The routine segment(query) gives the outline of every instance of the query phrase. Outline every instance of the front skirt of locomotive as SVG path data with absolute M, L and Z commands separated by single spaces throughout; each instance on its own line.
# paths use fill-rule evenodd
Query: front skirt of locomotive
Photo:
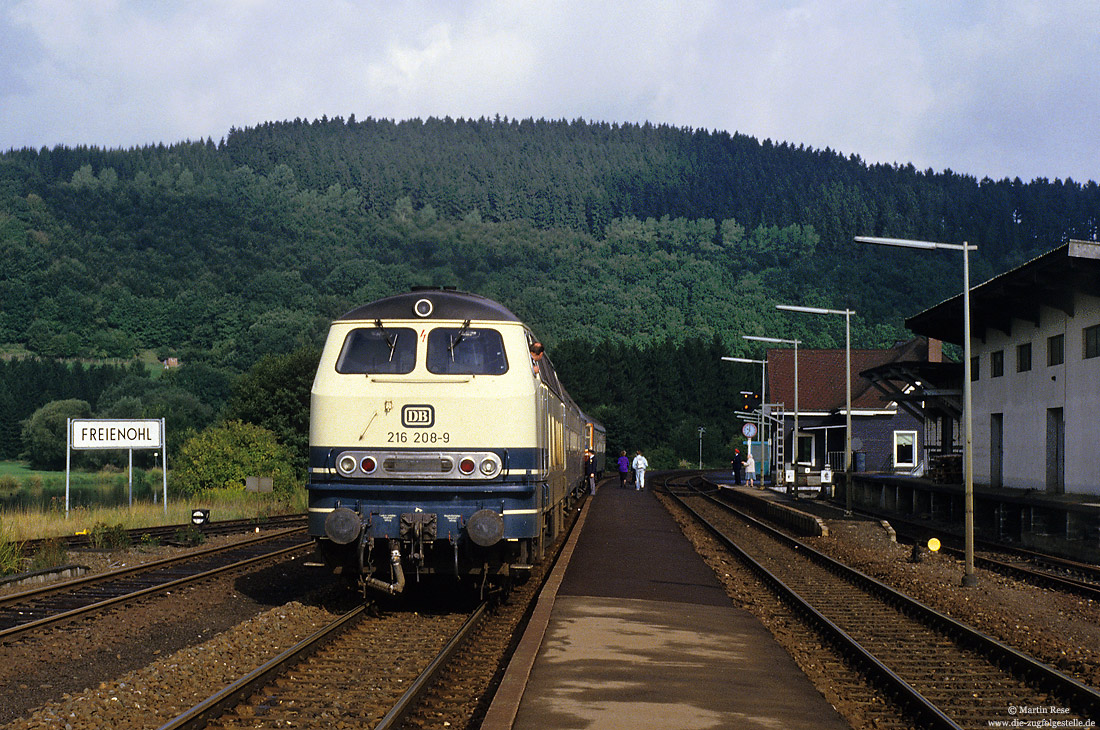
M 309 533 L 314 536 L 327 563 L 340 573 L 373 576 L 388 585 L 391 592 L 401 570 L 432 574 L 467 575 L 506 571 L 513 567 L 527 568 L 542 528 L 539 505 L 547 503 L 546 485 L 524 478 L 481 484 L 437 482 L 353 483 L 313 479 L 309 485 Z

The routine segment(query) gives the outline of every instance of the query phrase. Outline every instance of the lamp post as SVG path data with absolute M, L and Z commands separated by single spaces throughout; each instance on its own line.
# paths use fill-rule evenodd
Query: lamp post
M 965 242 L 958 244 L 901 239 L 858 236 L 853 240 L 864 243 L 923 249 L 938 249 L 959 250 L 963 251 L 963 302 L 964 314 L 963 353 L 964 375 L 963 381 L 965 422 L 964 471 L 964 573 L 962 584 L 969 587 L 978 584 L 974 569 L 974 536 L 973 515 L 974 507 L 973 484 L 971 363 L 971 330 L 969 268 L 969 252 L 978 248 Z
M 845 316 L 846 352 L 846 412 L 845 473 L 846 515 L 852 515 L 852 417 L 851 388 L 851 356 L 850 333 L 850 316 L 856 312 L 848 309 L 840 310 L 813 307 L 786 305 L 775 305 L 778 310 L 816 314 L 830 314 L 841 315 Z
M 793 491 L 794 498 L 798 499 L 797 478 L 799 423 L 799 407 L 798 398 L 799 394 L 798 381 L 798 346 L 801 341 L 796 339 L 795 340 L 757 336 L 743 335 L 742 338 L 747 340 L 781 344 L 792 344 L 794 348 L 794 394 L 795 402 L 794 425 L 794 456 L 793 463 L 795 467 L 795 485 Z
M 745 358 L 723 356 L 721 359 L 725 361 L 755 364 L 762 365 L 761 383 L 760 412 L 758 434 L 760 440 L 762 463 L 764 454 L 763 450 L 764 440 L 764 417 L 763 413 L 765 400 L 766 376 L 766 359 L 760 360 Z M 761 485 L 763 485 L 763 462 L 760 466 Z M 751 439 L 749 439 L 749 450 L 751 454 Z
M 699 445 L 699 469 L 702 470 L 702 445 L 703 435 L 707 430 L 703 427 L 698 427 Z

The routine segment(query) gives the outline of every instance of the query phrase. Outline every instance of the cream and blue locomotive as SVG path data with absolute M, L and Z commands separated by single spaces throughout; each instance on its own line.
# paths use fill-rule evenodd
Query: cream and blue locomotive
M 363 586 L 389 593 L 402 592 L 409 574 L 443 574 L 477 578 L 482 584 L 530 568 L 560 531 L 566 513 L 584 488 L 585 448 L 593 448 L 602 466 L 604 428 L 585 416 L 562 387 L 551 364 L 530 329 L 505 307 L 487 298 L 450 289 L 423 289 L 388 297 L 350 311 L 332 323 L 312 388 L 309 451 L 309 530 L 326 560 L 337 572 L 358 577 Z

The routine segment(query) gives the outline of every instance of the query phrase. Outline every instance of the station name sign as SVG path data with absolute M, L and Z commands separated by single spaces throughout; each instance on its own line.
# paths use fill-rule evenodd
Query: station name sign
M 72 449 L 160 449 L 163 445 L 162 420 L 132 419 L 117 420 L 95 419 L 72 419 L 71 424 L 70 443 Z

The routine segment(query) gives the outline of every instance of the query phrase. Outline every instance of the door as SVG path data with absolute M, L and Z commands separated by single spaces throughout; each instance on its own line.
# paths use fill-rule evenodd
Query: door
M 1062 408 L 1052 408 L 1047 410 L 1047 428 L 1046 489 L 1049 494 L 1061 494 L 1065 492 L 1064 477 L 1064 416 Z
M 991 486 L 995 488 L 1003 487 L 1003 413 L 993 413 L 990 417 L 990 478 Z

